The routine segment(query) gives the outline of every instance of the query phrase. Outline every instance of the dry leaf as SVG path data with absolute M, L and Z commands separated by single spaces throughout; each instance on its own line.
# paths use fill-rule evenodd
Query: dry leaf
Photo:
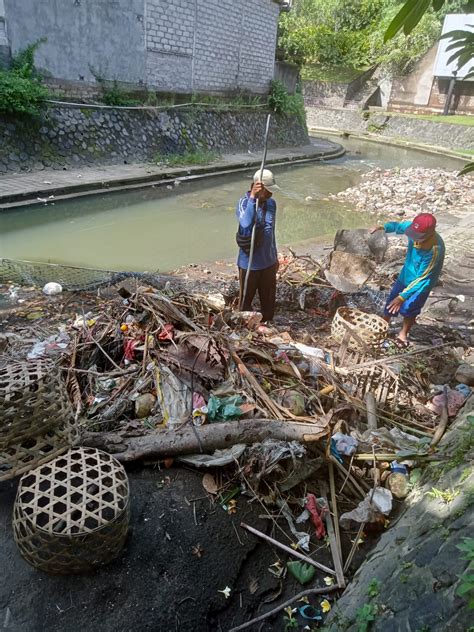
M 259 583 L 257 579 L 252 579 L 249 586 L 249 591 L 252 595 L 256 593 L 259 587 Z
M 203 476 L 202 483 L 203 487 L 207 493 L 209 493 L 213 495 L 216 495 L 218 491 L 218 486 L 215 480 L 213 475 L 209 473 L 207 473 Z
M 200 558 L 201 558 L 204 553 L 204 549 L 202 547 L 200 543 L 197 544 L 197 545 L 192 548 L 192 554 L 197 557 Z

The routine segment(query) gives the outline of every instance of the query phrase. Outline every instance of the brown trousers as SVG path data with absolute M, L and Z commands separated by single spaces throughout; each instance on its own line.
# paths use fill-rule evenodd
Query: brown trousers
M 245 298 L 242 304 L 242 297 L 244 289 L 246 273 L 245 269 L 239 268 L 240 295 L 239 299 L 242 311 L 252 311 L 252 303 L 256 293 L 258 291 L 263 322 L 272 320 L 275 312 L 276 282 L 276 276 L 278 268 L 278 262 L 271 267 L 261 270 L 251 270 L 249 276 L 247 291 Z

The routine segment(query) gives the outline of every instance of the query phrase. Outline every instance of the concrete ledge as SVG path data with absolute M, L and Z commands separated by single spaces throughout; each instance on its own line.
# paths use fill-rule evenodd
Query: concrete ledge
M 220 160 L 209 165 L 201 166 L 170 168 L 144 164 L 137 165 L 109 166 L 98 168 L 85 168 L 60 172 L 56 171 L 46 171 L 0 177 L 0 210 L 27 205 L 44 205 L 52 195 L 55 201 L 75 197 L 154 186 L 166 186 L 178 179 L 182 182 L 230 173 L 235 173 L 260 166 L 262 158 L 256 154 L 251 158 L 244 154 L 234 154 L 225 156 Z M 344 155 L 346 149 L 340 144 L 322 139 L 314 139 L 314 144 L 298 148 L 270 150 L 267 157 L 267 165 L 294 164 L 335 159 Z
M 394 139 L 411 143 L 419 145 L 421 149 L 433 146 L 435 150 L 460 152 L 467 150 L 471 159 L 470 151 L 474 149 L 474 115 L 472 119 L 472 125 L 464 125 L 448 122 L 443 122 L 421 119 L 416 117 L 397 115 L 389 112 L 379 111 L 364 111 L 341 108 L 326 108 L 307 106 L 306 111 L 308 128 L 315 130 L 327 130 L 346 131 L 353 134 L 367 134 L 369 138 L 379 137 L 382 141 L 386 139 L 390 142 Z
M 452 150 L 444 147 L 411 141 L 400 138 L 386 136 L 382 137 L 375 133 L 367 132 L 363 133 L 356 131 L 336 129 L 337 128 L 312 127 L 307 130 L 311 137 L 314 134 L 327 134 L 337 136 L 342 138 L 346 138 L 350 137 L 376 143 L 408 148 L 457 159 L 464 164 L 468 161 L 473 160 L 473 156 L 469 154 L 464 154 L 459 151 Z

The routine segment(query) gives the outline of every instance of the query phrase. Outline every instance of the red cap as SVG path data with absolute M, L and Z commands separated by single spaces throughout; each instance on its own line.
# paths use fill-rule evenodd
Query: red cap
M 436 224 L 436 218 L 431 213 L 423 213 L 416 216 L 410 226 L 405 230 L 405 234 L 414 241 L 421 241 L 435 232 Z

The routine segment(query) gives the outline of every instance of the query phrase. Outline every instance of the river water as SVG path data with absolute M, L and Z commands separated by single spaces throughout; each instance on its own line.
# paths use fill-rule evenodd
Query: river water
M 182 265 L 233 258 L 236 253 L 235 235 L 236 229 L 235 204 L 248 188 L 253 170 L 184 183 L 170 190 L 164 187 L 147 188 L 125 192 L 89 196 L 42 206 L 24 207 L 0 212 L 0 257 L 58 263 L 117 270 L 156 271 L 166 272 Z M 381 145 L 365 141 L 347 139 L 343 141 L 347 151 L 346 157 L 325 163 L 310 163 L 298 166 L 278 166 L 273 169 L 281 190 L 275 194 L 277 205 L 277 239 L 279 245 L 303 245 L 306 240 L 321 242 L 332 241 L 335 231 L 341 228 L 367 227 L 373 222 L 373 217 L 367 214 L 350 212 L 340 201 L 328 199 L 328 194 L 338 192 L 358 183 L 363 173 L 376 167 L 388 168 L 413 166 L 459 168 L 458 161 L 417 151 Z

